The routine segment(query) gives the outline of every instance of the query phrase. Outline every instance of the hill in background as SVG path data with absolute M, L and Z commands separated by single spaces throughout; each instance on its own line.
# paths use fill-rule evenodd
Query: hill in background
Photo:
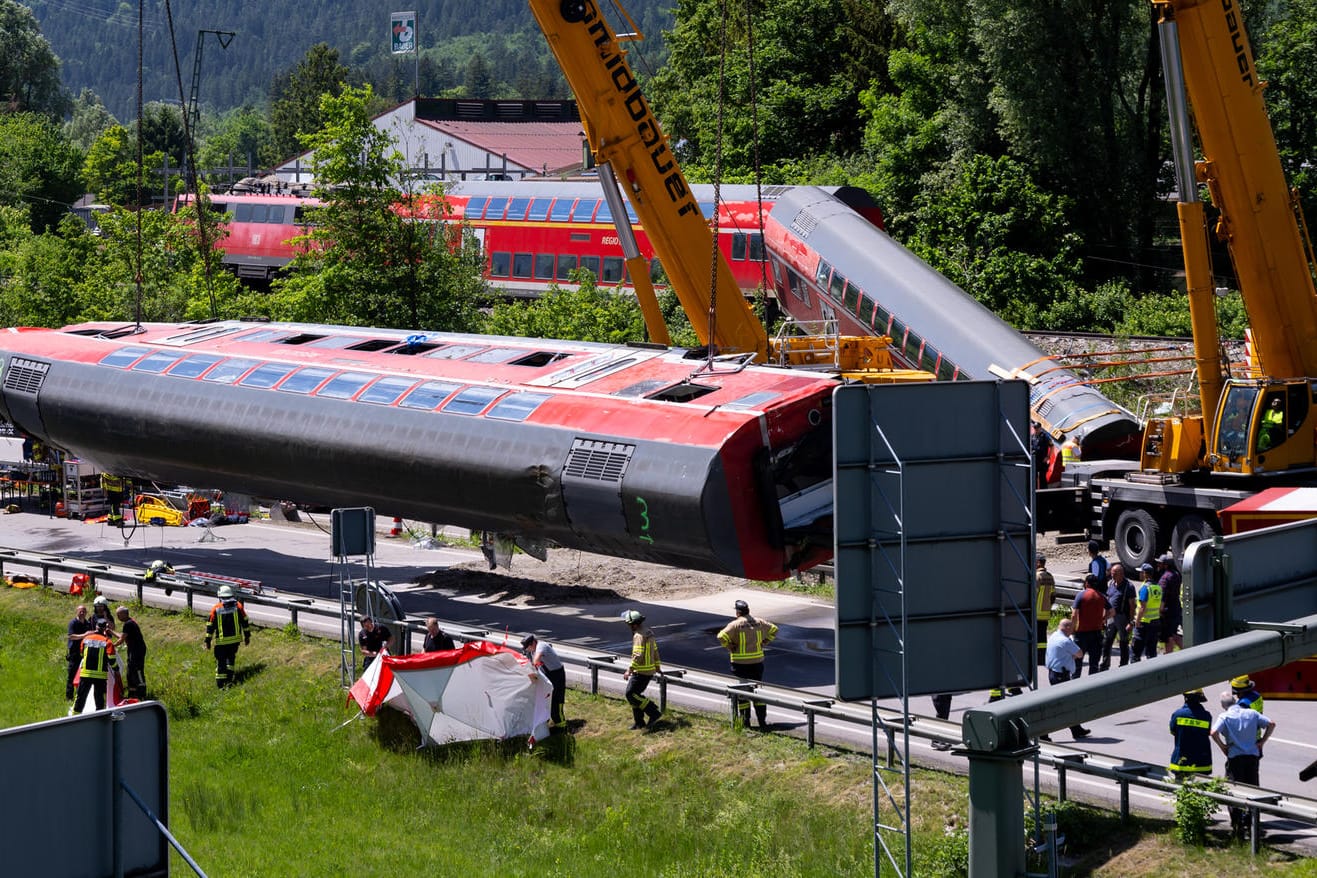
M 421 93 L 430 97 L 464 85 L 464 74 L 478 53 L 488 71 L 491 93 L 467 95 L 482 98 L 566 98 L 566 87 L 527 5 L 519 0 L 489 0 L 483 3 L 444 3 L 428 0 L 414 4 L 345 3 L 320 0 L 253 2 L 249 0 L 223 0 L 172 6 L 173 40 L 162 0 L 147 0 L 144 10 L 143 101 L 177 102 L 181 75 L 184 100 L 190 91 L 199 30 L 230 31 L 237 34 L 226 50 L 211 36 L 206 36 L 199 92 L 200 106 L 218 113 L 242 105 L 263 106 L 276 73 L 293 68 L 313 45 L 323 42 L 336 49 L 357 77 L 375 82 L 384 95 L 400 100 L 413 94 L 413 56 L 390 56 L 390 13 L 408 5 L 417 11 L 421 56 Z M 30 0 L 29 5 L 62 65 L 61 78 L 72 95 L 90 87 L 119 120 L 136 117 L 138 15 L 136 5 L 103 0 Z M 656 66 L 661 55 L 662 31 L 671 27 L 672 13 L 658 0 L 637 0 L 627 9 L 646 36 L 639 67 Z M 604 12 L 621 29 L 623 20 L 609 7 Z

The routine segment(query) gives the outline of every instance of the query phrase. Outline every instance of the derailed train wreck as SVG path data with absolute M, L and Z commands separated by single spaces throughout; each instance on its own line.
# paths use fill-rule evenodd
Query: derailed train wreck
M 777 579 L 825 560 L 831 554 L 830 403 L 835 381 L 823 375 L 688 357 L 683 350 L 485 336 L 233 321 L 195 324 L 82 324 L 58 330 L 12 329 L 0 334 L 0 415 L 25 433 L 120 475 L 179 484 L 204 484 L 266 497 L 337 506 L 372 505 L 383 512 L 639 560 L 758 579 Z

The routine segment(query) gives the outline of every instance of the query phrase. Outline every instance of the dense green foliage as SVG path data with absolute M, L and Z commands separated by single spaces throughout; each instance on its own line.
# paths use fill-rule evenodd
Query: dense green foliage
M 43 115 L 23 112 L 7 114 L 0 113 L 0 205 L 24 205 L 28 210 L 33 229 L 40 231 L 55 225 L 82 193 L 82 182 L 80 173 L 81 157 L 79 151 L 66 140 L 59 126 Z
M 11 111 L 25 111 L 43 114 L 54 120 L 60 119 L 69 108 L 69 98 L 60 80 L 59 61 L 29 8 L 11 0 L 0 0 L 0 102 Z

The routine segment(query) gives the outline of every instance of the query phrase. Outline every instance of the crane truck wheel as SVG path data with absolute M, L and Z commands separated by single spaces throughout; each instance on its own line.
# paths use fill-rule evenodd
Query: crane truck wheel
M 1161 535 L 1161 526 L 1152 514 L 1142 509 L 1127 509 L 1120 514 L 1117 520 L 1114 540 L 1117 554 L 1127 570 L 1136 571 L 1144 563 L 1150 563 L 1155 559 Z
M 1171 540 L 1171 551 L 1178 559 L 1182 559 L 1187 548 L 1195 542 L 1212 539 L 1218 532 L 1211 522 L 1197 514 L 1188 514 L 1177 520 L 1172 529 Z

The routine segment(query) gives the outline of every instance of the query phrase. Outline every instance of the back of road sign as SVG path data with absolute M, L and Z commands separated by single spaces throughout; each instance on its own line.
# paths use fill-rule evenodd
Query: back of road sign
M 1027 685 L 1034 671 L 1032 472 L 1028 451 L 1029 387 L 1019 380 L 841 387 L 834 392 L 834 516 L 837 626 L 836 649 L 837 696 L 846 700 L 986 689 L 1002 685 Z

